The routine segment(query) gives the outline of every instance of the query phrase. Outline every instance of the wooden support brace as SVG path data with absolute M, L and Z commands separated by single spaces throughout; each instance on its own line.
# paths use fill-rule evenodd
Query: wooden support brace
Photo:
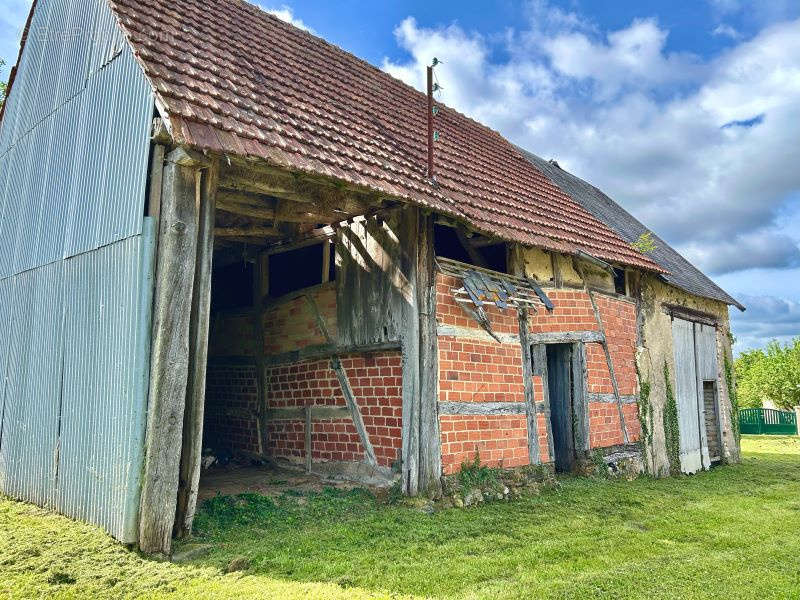
M 366 459 L 373 466 L 377 466 L 376 456 L 365 427 L 361 413 L 347 375 L 338 356 L 333 356 L 330 360 L 331 367 L 334 371 L 337 377 L 354 424 L 365 452 Z M 320 330 L 329 344 L 333 343 L 331 336 L 326 323 L 315 301 L 312 296 L 306 295 L 305 297 L 315 316 Z
M 184 537 L 190 534 L 197 503 L 202 454 L 202 446 L 209 329 L 212 263 L 214 242 L 215 198 L 219 169 L 216 160 L 205 170 L 196 172 L 198 208 L 198 235 L 189 341 L 190 359 L 185 411 L 179 484 L 175 527 L 175 536 Z
M 597 324 L 602 336 L 602 338 L 600 342 L 604 352 L 611 380 L 613 392 L 616 399 L 620 424 L 624 442 L 626 445 L 630 443 L 623 410 L 623 405 L 620 394 L 617 380 L 612 359 L 608 345 L 604 325 L 593 293 L 589 286 L 583 270 L 579 263 L 576 260 L 575 267 L 580 276 L 583 281 L 585 291 L 589 297 Z
M 309 474 L 312 469 L 312 406 L 308 404 L 305 408 L 305 462 L 306 470 Z
M 438 340 L 436 314 L 435 256 L 433 240 L 433 217 L 420 213 L 419 218 L 417 246 L 417 290 L 419 317 L 419 435 L 418 490 L 438 497 L 441 493 L 441 441 L 438 410 Z
M 548 445 L 548 457 L 550 462 L 554 462 L 555 458 L 552 425 L 550 417 L 550 403 L 548 373 L 546 349 L 545 344 L 534 344 L 532 348 L 533 370 L 533 374 L 539 376 L 541 380 L 543 392 L 543 410 L 546 426 Z
M 518 310 L 519 333 L 522 355 L 522 363 L 524 383 L 525 407 L 527 423 L 528 444 L 529 460 L 530 464 L 540 464 L 541 460 L 540 455 L 538 432 L 538 416 L 536 410 L 536 402 L 534 397 L 531 347 L 528 337 L 528 316 L 527 309 L 522 308 Z

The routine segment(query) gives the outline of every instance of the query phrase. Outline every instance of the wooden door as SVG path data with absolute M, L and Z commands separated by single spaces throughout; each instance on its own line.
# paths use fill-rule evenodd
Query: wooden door
M 574 438 L 573 429 L 572 384 L 572 346 L 568 344 L 550 344 L 546 346 L 547 362 L 548 385 L 555 468 L 559 472 L 568 472 L 572 470 L 575 460 Z

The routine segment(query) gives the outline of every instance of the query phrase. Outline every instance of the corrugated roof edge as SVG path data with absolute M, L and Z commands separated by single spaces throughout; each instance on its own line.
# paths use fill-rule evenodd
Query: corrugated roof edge
M 745 311 L 746 307 L 721 288 L 684 257 L 601 190 L 590 183 L 565 170 L 560 165 L 552 163 L 518 146 L 521 153 L 529 160 L 565 193 L 613 230 L 622 238 L 630 243 L 635 242 L 641 234 L 650 232 L 657 246 L 648 256 L 669 273 L 660 276 L 670 284 L 694 295 L 723 302 L 736 307 L 741 311 Z

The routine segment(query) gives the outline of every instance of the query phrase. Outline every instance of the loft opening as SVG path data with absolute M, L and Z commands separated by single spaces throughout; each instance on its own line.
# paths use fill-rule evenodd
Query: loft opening
M 330 281 L 334 281 L 336 277 L 335 260 L 335 254 L 332 248 L 332 241 L 327 239 L 321 242 L 283 250 L 278 249 L 268 254 L 268 295 L 272 298 L 277 298 L 292 292 L 315 286 Z
M 454 260 L 467 264 L 503 273 L 508 273 L 508 244 L 504 242 L 498 242 L 494 239 L 468 232 L 459 226 L 443 222 L 437 222 L 434 226 L 434 249 L 437 256 Z
M 612 270 L 613 280 L 615 293 L 622 295 L 627 295 L 627 274 L 625 268 L 621 268 L 614 267 Z

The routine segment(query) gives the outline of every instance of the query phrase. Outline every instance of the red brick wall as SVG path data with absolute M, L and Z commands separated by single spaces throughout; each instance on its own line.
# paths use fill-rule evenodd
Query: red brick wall
M 257 419 L 258 405 L 258 394 L 257 369 L 255 365 L 239 364 L 227 364 L 212 362 L 208 364 L 207 372 L 203 446 L 216 450 L 225 449 L 234 452 L 243 450 L 249 452 L 256 453 L 260 451 Z
M 519 344 L 503 344 L 442 335 L 438 340 L 439 348 L 439 400 L 443 402 L 525 402 L 521 349 Z M 526 416 L 521 415 L 441 415 L 442 464 L 445 475 L 457 472 L 463 462 L 473 461 L 477 451 L 483 464 L 508 468 L 529 464 Z M 479 329 L 478 323 L 467 315 L 453 297 L 451 289 L 461 287 L 461 282 L 454 277 L 437 274 L 437 318 L 440 324 Z M 518 323 L 515 311 L 502 311 L 493 306 L 486 309 L 496 333 L 518 333 Z
M 521 415 L 440 415 L 440 422 L 442 442 L 442 463 L 444 474 L 451 474 L 457 472 L 463 462 L 471 462 L 478 451 L 482 463 L 490 466 L 507 468 L 529 464 L 528 453 L 526 417 Z
M 361 411 L 365 426 L 380 465 L 389 467 L 400 458 L 402 443 L 402 358 L 400 352 L 382 352 L 365 355 L 350 355 L 341 359 Z M 272 367 L 267 373 L 269 404 L 271 408 L 314 406 L 346 406 L 339 382 L 328 359 L 304 361 Z M 312 429 L 312 456 L 314 460 L 363 461 L 364 450 L 350 418 L 315 420 Z M 270 423 L 268 449 L 274 456 L 295 460 L 304 459 L 304 422 L 289 420 L 276 420 Z
M 613 402 L 589 402 L 590 424 L 590 448 L 600 448 L 624 444 L 617 405 Z M 638 417 L 638 404 L 623 404 L 623 412 L 629 437 L 631 442 L 638 440 L 641 434 L 641 429 Z
M 326 339 L 319 330 L 316 318 L 305 296 L 300 296 L 272 307 L 265 312 L 263 318 L 265 336 L 264 343 L 264 351 L 267 356 L 301 349 L 310 346 L 326 344 Z M 337 330 L 336 283 L 331 282 L 315 289 L 312 295 L 327 325 L 331 338 L 336 339 Z
M 439 340 L 439 401 L 464 402 L 524 402 L 524 391 L 520 346 L 516 343 L 484 342 L 465 337 L 441 336 Z M 456 472 L 464 461 L 473 459 L 477 450 L 485 464 L 508 467 L 527 464 L 528 458 L 525 416 L 442 415 L 440 419 L 443 469 L 446 474 Z M 636 322 L 635 305 L 631 302 L 599 294 L 594 295 L 603 320 L 620 392 L 624 395 L 636 395 L 635 350 Z M 586 331 L 598 331 L 598 327 L 588 294 L 580 290 L 546 290 L 555 307 L 552 314 L 543 309 L 529 315 L 531 333 Z M 437 277 L 437 319 L 439 324 L 481 330 L 480 325 L 466 313 L 454 299 L 452 290 L 462 286 L 460 279 L 439 273 Z M 612 446 L 623 442 L 615 403 L 592 403 L 590 407 L 590 442 L 593 447 Z M 587 344 L 587 388 L 590 393 L 612 394 L 613 388 L 601 344 Z M 517 312 L 487 306 L 485 309 L 495 333 L 518 334 Z M 627 404 L 624 410 L 631 440 L 638 439 L 639 429 L 636 404 Z M 538 428 L 540 451 L 543 461 L 549 461 L 545 417 L 539 414 Z M 541 403 L 543 394 L 540 377 L 534 377 L 534 398 Z M 615 412 L 608 415 L 609 407 Z

